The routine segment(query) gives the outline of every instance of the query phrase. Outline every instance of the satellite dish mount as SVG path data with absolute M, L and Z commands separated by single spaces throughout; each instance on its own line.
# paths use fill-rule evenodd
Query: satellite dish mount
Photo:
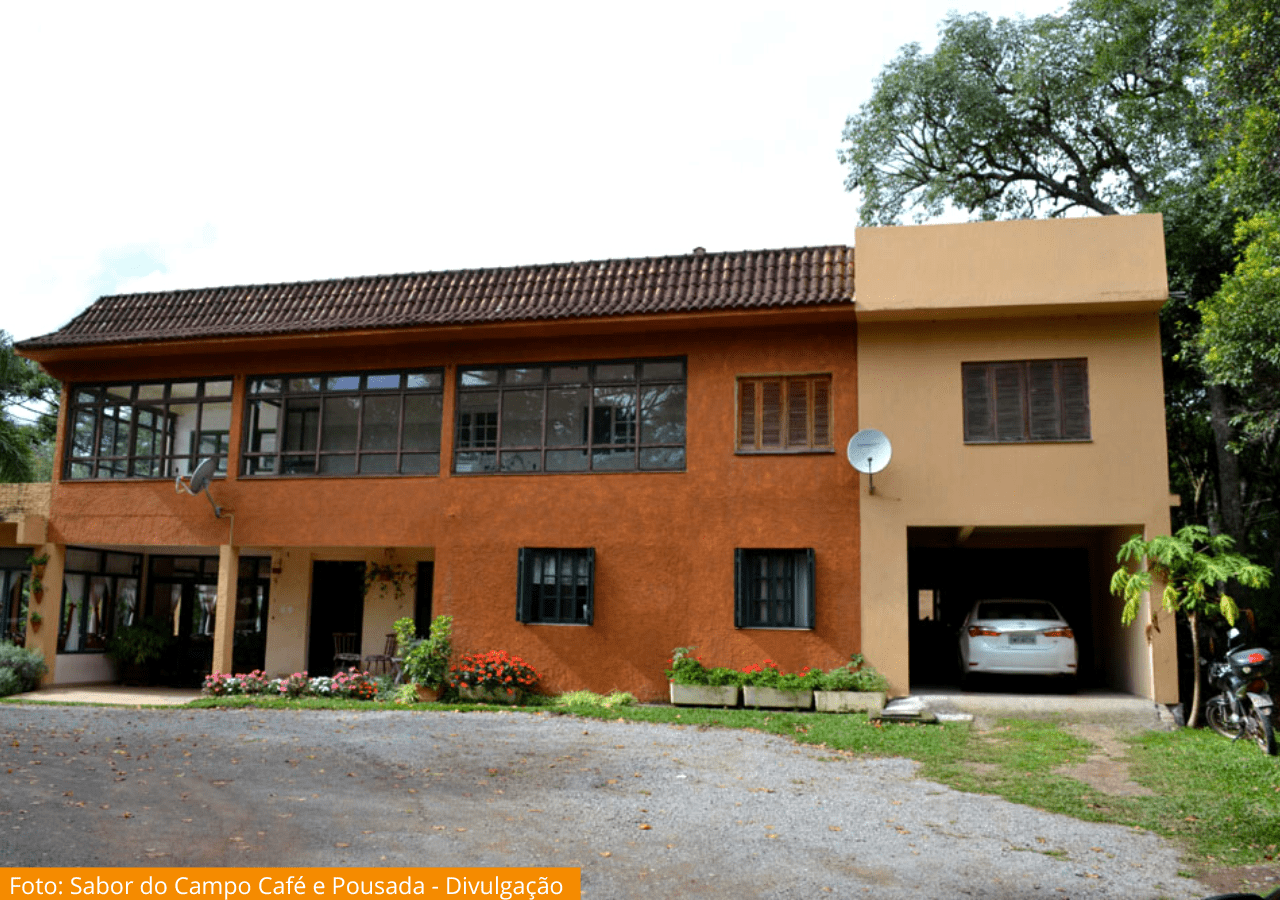
M 209 485 L 216 470 L 218 461 L 216 457 L 211 457 L 200 462 L 185 482 L 181 474 L 175 476 L 175 492 L 180 493 L 185 493 L 193 495 L 203 492 L 211 504 L 216 518 L 221 518 L 223 510 L 214 501 L 209 491 Z
M 856 433 L 850 440 L 847 446 L 847 458 L 854 469 L 869 475 L 869 493 L 874 495 L 874 473 L 881 471 L 888 465 L 892 455 L 892 446 L 887 436 L 877 429 L 863 429 Z

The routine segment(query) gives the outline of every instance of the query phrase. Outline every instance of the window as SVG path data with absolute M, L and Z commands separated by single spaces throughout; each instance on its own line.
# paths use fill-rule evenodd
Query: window
M 471 367 L 459 369 L 454 464 L 455 473 L 683 470 L 685 462 L 686 381 L 684 359 L 652 359 L 648 360 Z
M 140 624 L 139 583 L 142 556 L 134 554 L 68 548 L 66 554 L 63 595 L 57 649 L 58 653 L 102 652 L 117 628 Z
M 225 472 L 225 441 L 217 438 L 230 430 L 232 380 L 226 378 L 130 383 L 115 385 L 73 385 L 69 392 L 70 404 L 67 421 L 69 428 L 64 474 L 67 479 L 116 478 L 169 478 L 194 471 L 199 459 L 219 453 L 219 471 Z
M 815 615 L 814 591 L 814 549 L 736 549 L 735 554 L 735 627 L 813 628 Z
M 0 642 L 8 642 L 21 647 L 24 643 L 28 608 L 26 592 L 28 579 L 31 573 L 31 565 L 27 560 L 34 551 L 24 549 L 0 549 Z
M 739 377 L 738 382 L 738 433 L 737 448 L 739 452 L 793 452 L 833 450 L 832 435 L 831 374 L 826 374 L 761 377 Z
M 441 369 L 413 371 L 278 376 L 249 378 L 245 446 L 243 457 L 243 474 L 314 475 L 398 475 L 438 473 L 442 423 L 443 373 Z
M 964 417 L 964 439 L 966 443 L 1085 441 L 1090 439 L 1087 363 L 1084 359 L 962 363 Z
M 520 548 L 518 556 L 518 596 L 517 619 L 522 622 L 591 625 L 593 618 L 594 548 L 562 549 Z

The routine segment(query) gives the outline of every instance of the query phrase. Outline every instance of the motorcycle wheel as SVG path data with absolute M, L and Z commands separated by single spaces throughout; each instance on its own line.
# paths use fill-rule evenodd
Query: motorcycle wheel
M 1210 728 L 1220 735 L 1234 740 L 1240 735 L 1241 727 L 1240 722 L 1232 722 L 1230 706 L 1226 699 L 1220 696 L 1215 696 L 1208 701 L 1205 708 L 1206 721 Z
M 1274 729 L 1269 717 L 1261 715 L 1257 709 L 1251 706 L 1246 716 L 1247 720 L 1246 724 L 1249 731 L 1265 754 L 1273 756 L 1277 755 L 1277 747 Z

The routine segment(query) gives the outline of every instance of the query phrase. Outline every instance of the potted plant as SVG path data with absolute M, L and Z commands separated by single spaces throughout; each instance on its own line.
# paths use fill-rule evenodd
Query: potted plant
M 807 666 L 797 673 L 783 673 L 777 663 L 767 658 L 762 664 L 748 666 L 743 671 L 743 706 L 807 710 L 812 708 L 814 700 L 813 688 L 821 674 L 821 670 L 812 670 Z
M 43 618 L 39 612 L 32 610 L 29 615 L 29 622 L 33 631 L 39 631 L 43 621 Z
M 42 578 L 48 561 L 48 554 L 37 555 L 33 554 L 28 556 L 26 562 L 31 566 L 31 575 L 28 585 L 29 592 L 33 600 L 38 603 L 42 599 L 44 590 Z
M 120 628 L 105 642 L 105 654 L 118 664 L 120 680 L 125 683 L 145 683 L 150 680 L 152 667 L 166 656 L 174 640 L 166 627 L 167 623 L 161 619 L 150 616 L 139 624 Z
M 865 661 L 861 654 L 856 653 L 851 655 L 849 663 L 820 674 L 814 695 L 816 708 L 819 712 L 866 712 L 870 715 L 878 715 L 883 708 L 888 687 L 887 679 Z
M 407 567 L 390 563 L 385 564 L 369 562 L 366 566 L 364 585 L 366 595 L 376 585 L 390 585 L 393 589 L 396 597 L 399 601 L 405 597 L 406 590 L 405 586 L 412 574 Z
M 675 705 L 717 706 L 732 707 L 737 706 L 742 673 L 728 667 L 707 667 L 701 658 L 694 655 L 694 647 L 675 648 L 664 672 L 669 680 L 671 703 Z
M 468 653 L 463 655 L 449 668 L 448 685 L 456 690 L 463 699 L 520 704 L 528 694 L 534 692 L 540 679 L 538 672 L 520 657 L 512 656 L 505 651 L 489 651 L 481 653 Z
M 429 702 L 438 700 L 445 684 L 452 652 L 452 616 L 438 616 L 431 623 L 428 637 L 424 639 L 416 636 L 414 619 L 407 617 L 399 619 L 393 625 L 397 640 L 397 650 L 401 660 L 401 672 L 405 680 L 415 686 L 419 700 Z

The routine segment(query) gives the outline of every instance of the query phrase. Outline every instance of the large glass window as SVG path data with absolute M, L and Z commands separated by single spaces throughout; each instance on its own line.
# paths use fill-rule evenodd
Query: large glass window
M 591 625 L 593 621 L 594 591 L 594 548 L 520 548 L 518 555 L 518 592 L 517 618 L 520 622 Z
M 802 549 L 735 549 L 735 627 L 813 628 L 815 615 L 814 566 L 814 550 Z
M 454 465 L 456 473 L 683 470 L 685 462 L 686 392 L 685 360 L 681 359 L 463 367 L 459 370 Z
M 248 379 L 246 437 L 242 466 L 244 474 L 309 475 L 397 475 L 438 473 L 443 399 L 443 371 L 434 370 L 256 377 Z
M 115 478 L 168 478 L 192 472 L 200 459 L 216 455 L 220 472 L 226 471 L 227 436 L 230 432 L 232 381 L 228 378 L 128 383 L 113 385 L 80 384 L 71 386 L 68 418 L 69 435 L 63 475 L 70 479 Z
M 27 605 L 26 588 L 31 569 L 28 559 L 32 553 L 26 549 L 0 549 L 0 642 L 8 642 L 21 646 L 25 640 Z
M 57 648 L 59 653 L 102 652 L 108 640 L 118 628 L 138 624 L 140 620 L 139 585 L 142 557 L 135 554 L 68 548 L 66 554 L 63 597 Z

